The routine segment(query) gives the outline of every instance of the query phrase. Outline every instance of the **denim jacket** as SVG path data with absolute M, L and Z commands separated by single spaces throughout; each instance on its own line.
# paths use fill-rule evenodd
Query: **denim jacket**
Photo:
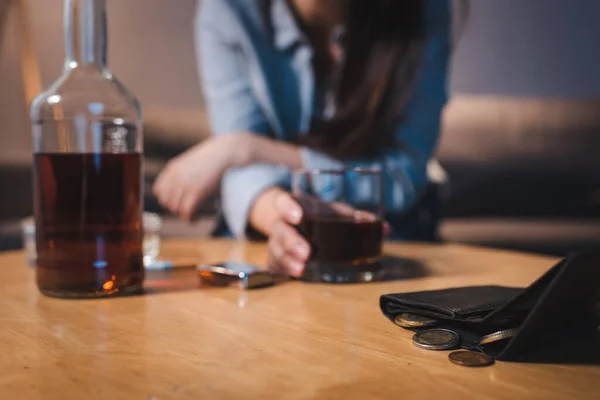
M 322 114 L 323 110 L 316 109 L 316 89 L 312 60 L 314 51 L 295 19 L 286 0 L 202 0 L 196 17 L 195 34 L 201 82 L 214 135 L 225 135 L 248 131 L 286 141 L 307 133 L 313 116 Z M 341 161 L 309 148 L 300 149 L 304 168 L 333 169 L 361 167 L 382 169 L 385 177 L 385 210 L 389 213 L 400 213 L 409 208 L 419 197 L 428 182 L 427 167 L 438 142 L 442 109 L 447 101 L 447 72 L 451 48 L 451 20 L 448 0 L 427 0 L 427 36 L 422 65 L 401 122 L 395 130 L 397 148 L 382 150 L 377 158 Z M 228 226 L 236 236 L 245 236 L 247 228 L 248 215 L 253 202 L 265 189 L 275 186 L 290 187 L 291 171 L 283 166 L 262 164 L 229 169 L 226 173 L 221 186 L 222 210 Z

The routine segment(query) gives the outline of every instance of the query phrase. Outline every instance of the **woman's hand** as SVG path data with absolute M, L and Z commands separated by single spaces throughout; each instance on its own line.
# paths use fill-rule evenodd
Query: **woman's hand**
M 254 163 L 265 163 L 286 166 L 290 168 L 300 168 L 302 163 L 298 146 L 281 142 L 249 132 L 229 134 L 208 139 L 170 161 L 159 176 L 153 188 L 153 192 L 161 204 L 172 212 L 185 219 L 191 219 L 198 204 L 215 190 L 219 185 L 224 174 L 229 168 L 245 166 Z
M 306 197 L 302 199 L 302 206 L 287 192 L 279 188 L 272 188 L 265 192 L 258 200 L 262 209 L 270 204 L 275 213 L 271 223 L 271 227 L 263 232 L 269 236 L 268 246 L 269 252 L 267 264 L 270 271 L 298 278 L 302 276 L 311 251 L 309 243 L 299 233 L 295 228 L 301 221 L 303 217 L 303 209 L 310 210 L 320 214 L 330 214 L 358 220 L 372 221 L 378 218 L 373 214 L 358 210 L 344 203 L 324 203 L 315 198 Z M 383 236 L 388 237 L 390 233 L 390 225 L 386 222 L 382 222 Z
M 306 263 L 310 255 L 310 247 L 306 240 L 301 236 L 295 228 L 300 222 L 302 218 L 302 209 L 298 203 L 292 198 L 290 194 L 281 189 L 276 188 L 265 195 L 274 197 L 274 206 L 276 217 L 270 227 L 268 246 L 269 250 L 268 263 L 269 269 L 273 272 L 288 275 L 295 277 L 299 277 L 303 274 Z
M 232 167 L 247 165 L 252 161 L 252 156 L 258 137 L 250 133 L 241 133 L 210 138 L 195 146 L 179 156 L 171 160 L 159 176 L 153 188 L 153 192 L 161 204 L 182 218 L 190 220 L 195 212 L 197 205 L 217 188 L 226 170 Z

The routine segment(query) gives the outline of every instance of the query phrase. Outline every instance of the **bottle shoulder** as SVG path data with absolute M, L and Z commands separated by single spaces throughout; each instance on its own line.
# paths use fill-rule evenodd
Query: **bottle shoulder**
M 77 118 L 83 115 L 94 119 L 103 118 L 120 118 L 131 121 L 142 119 L 142 110 L 139 100 L 107 69 L 103 70 L 91 68 L 87 69 L 82 67 L 69 70 L 56 80 L 52 85 L 33 100 L 31 107 L 31 117 L 33 122 L 44 120 Z

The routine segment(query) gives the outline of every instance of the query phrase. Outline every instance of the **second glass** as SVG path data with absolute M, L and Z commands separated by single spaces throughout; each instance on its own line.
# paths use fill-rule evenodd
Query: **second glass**
M 303 209 L 303 219 L 297 229 L 311 246 L 311 253 L 302 279 L 309 281 L 334 282 L 366 282 L 375 279 L 381 268 L 380 261 L 383 237 L 382 211 L 383 207 L 383 179 L 381 171 L 377 169 L 351 169 L 347 170 L 299 170 L 294 173 L 293 182 L 293 195 Z

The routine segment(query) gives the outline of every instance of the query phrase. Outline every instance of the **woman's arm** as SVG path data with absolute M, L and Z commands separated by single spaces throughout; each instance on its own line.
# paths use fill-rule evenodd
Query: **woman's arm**
M 284 166 L 291 169 L 302 168 L 302 160 L 300 154 L 301 147 L 267 138 L 256 137 L 249 146 L 251 163 L 264 163 Z M 260 194 L 256 198 L 251 206 L 248 217 L 249 224 L 257 231 L 266 236 L 270 236 L 276 221 L 280 219 L 280 214 L 275 207 L 277 199 L 285 190 L 280 187 L 275 186 L 265 190 Z M 292 206 L 290 218 L 300 218 L 300 212 L 298 208 Z
M 266 204 L 266 201 L 260 200 L 265 192 L 274 187 L 288 187 L 290 179 L 289 169 L 300 166 L 299 148 L 278 142 L 267 137 L 269 125 L 253 93 L 247 67 L 247 63 L 240 49 L 240 40 L 244 35 L 243 28 L 225 0 L 203 0 L 196 28 L 201 81 L 211 121 L 212 132 L 216 137 L 235 135 L 241 139 L 243 135 L 236 134 L 250 132 L 254 134 L 253 140 L 239 140 L 235 145 L 248 150 L 244 162 L 227 170 L 223 176 L 221 184 L 221 199 L 224 216 L 230 228 L 236 236 L 246 235 L 249 221 L 262 232 L 267 233 L 267 224 L 261 221 L 270 219 L 269 215 L 250 220 L 251 209 L 255 203 Z
M 302 148 L 296 145 L 268 138 L 256 136 L 252 144 L 248 146 L 249 156 L 252 163 L 264 163 L 284 166 L 291 169 L 303 168 L 301 153 Z

